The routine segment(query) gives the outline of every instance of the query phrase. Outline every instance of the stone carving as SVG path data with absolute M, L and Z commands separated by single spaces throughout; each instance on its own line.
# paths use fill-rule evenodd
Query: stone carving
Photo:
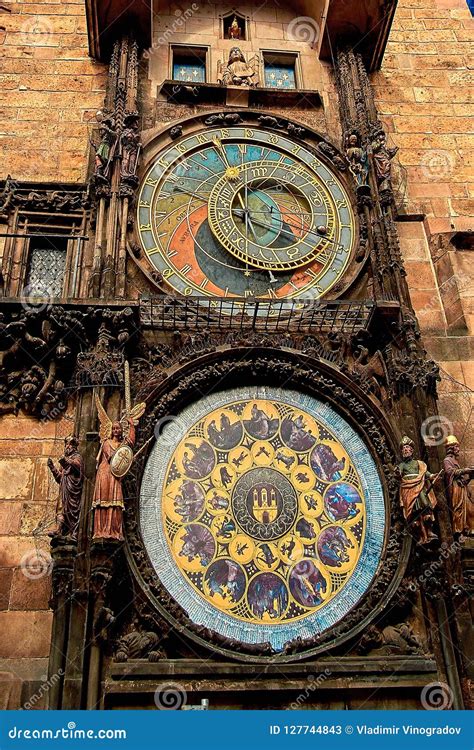
M 121 158 L 120 173 L 121 180 L 120 195 L 133 195 L 133 191 L 138 183 L 137 171 L 139 155 L 141 150 L 141 144 L 138 129 L 139 116 L 137 112 L 131 112 L 125 116 L 124 123 L 124 127 L 121 133 L 119 141 L 119 154 Z
M 367 389 L 371 391 L 378 397 L 380 401 L 384 401 L 387 397 L 388 379 L 387 369 L 381 352 L 377 351 L 371 355 L 368 348 L 360 345 L 356 350 L 353 362 L 349 367 L 352 376 L 362 387 L 367 383 Z
M 318 144 L 318 148 L 329 160 L 338 170 L 343 171 L 347 171 L 347 163 L 332 144 L 325 141 L 320 141 Z
M 124 474 L 114 468 L 114 464 L 129 461 L 129 457 L 135 443 L 135 423 L 144 412 L 144 404 L 139 404 L 124 418 L 128 426 L 127 435 L 124 434 L 124 425 L 119 421 L 111 422 L 96 393 L 96 404 L 100 422 L 100 434 L 101 444 L 97 458 L 97 468 L 93 502 L 94 516 L 93 539 L 112 539 L 118 541 L 123 541 L 122 521 L 124 505 L 122 487 L 122 479 Z M 122 450 L 128 448 L 127 452 Z
M 459 440 L 453 435 L 449 435 L 445 440 L 446 454 L 444 461 L 444 474 L 446 493 L 452 513 L 453 530 L 456 535 L 465 534 L 474 534 L 474 499 L 471 494 L 469 484 L 474 478 L 474 467 L 461 467 L 458 459 L 460 451 Z
M 171 138 L 174 140 L 180 137 L 181 137 L 183 130 L 181 125 L 177 125 L 173 127 L 172 127 L 169 132 Z
M 280 129 L 284 128 L 284 124 L 279 121 L 276 117 L 267 115 L 262 115 L 258 117 L 259 124 L 263 127 L 267 127 L 271 128 Z
M 293 123 L 289 122 L 287 125 L 287 132 L 294 137 L 303 138 L 306 132 L 304 128 L 296 125 Z
M 21 407 L 26 413 L 38 416 L 58 416 L 66 408 L 65 384 L 69 377 L 81 341 L 87 341 L 87 335 L 83 323 L 86 314 L 79 312 L 70 312 L 59 306 L 42 311 L 31 310 L 11 313 L 8 319 L 5 313 L 0 313 L 0 413 L 17 412 Z
M 391 162 L 398 150 L 399 147 L 389 148 L 386 143 L 386 136 L 384 131 L 380 128 L 373 133 L 371 144 L 373 158 L 378 186 L 381 193 L 391 193 Z
M 120 385 L 123 381 L 123 371 L 124 359 L 123 348 L 128 342 L 135 328 L 135 317 L 133 311 L 129 306 L 120 310 L 103 310 L 98 319 L 99 325 L 96 342 L 92 348 L 78 354 L 74 376 L 75 384 L 79 387 L 113 385 Z
M 370 194 L 370 187 L 368 182 L 369 168 L 368 156 L 366 149 L 362 146 L 360 137 L 355 131 L 347 137 L 345 150 L 347 159 L 349 164 L 349 170 L 354 178 L 357 188 L 358 194 Z
M 233 125 L 240 124 L 242 120 L 241 116 L 237 113 L 218 113 L 220 114 L 215 114 L 208 117 L 204 120 L 204 124 L 207 126 L 221 125 L 224 124 L 229 125 Z
M 9 175 L 6 180 L 4 188 L 0 196 L 0 210 L 5 212 L 18 207 L 23 210 L 29 210 L 55 212 L 61 212 L 80 211 L 89 206 L 89 193 L 85 188 L 81 190 L 42 190 L 38 188 L 32 190 L 21 183 L 13 180 Z
M 61 511 L 56 516 L 57 528 L 49 534 L 53 536 L 58 535 L 77 539 L 80 516 L 82 490 L 84 482 L 84 463 L 78 448 L 78 439 L 74 436 L 65 437 L 64 455 L 59 460 L 59 469 L 54 463 L 52 459 L 48 458 L 48 467 L 59 486 Z
M 226 65 L 220 60 L 218 66 L 218 80 L 222 85 L 229 86 L 227 85 L 257 87 L 259 82 L 258 73 L 258 56 L 255 56 L 247 63 L 243 54 L 239 47 L 233 47 L 230 51 L 228 60 Z
M 99 180 L 108 181 L 110 176 L 111 166 L 115 153 L 118 137 L 115 121 L 113 117 L 108 116 L 100 122 L 99 132 L 100 136 L 100 141 L 96 149 L 94 177 Z
M 135 659 L 147 659 L 151 662 L 155 662 L 165 658 L 165 654 L 158 646 L 161 640 L 160 636 L 153 632 L 147 632 L 134 631 L 121 637 L 118 642 L 114 658 L 114 661 L 123 663 Z
M 390 625 L 380 628 L 374 625 L 370 626 L 358 644 L 358 652 L 362 654 L 381 655 L 412 655 L 416 654 L 425 655 L 425 650 L 421 641 L 413 631 L 410 625 L 405 623 L 394 626 Z
M 435 475 L 429 472 L 426 465 L 423 461 L 414 459 L 414 442 L 405 435 L 400 444 L 402 460 L 398 467 L 397 475 L 400 481 L 400 502 L 405 519 L 409 525 L 413 524 L 417 531 L 419 544 L 427 544 L 438 539 L 437 535 L 431 530 L 435 520 L 433 510 L 437 505 L 437 500 L 432 488 L 439 475 Z
M 391 343 L 387 348 L 385 353 L 392 395 L 397 398 L 412 392 L 418 387 L 423 389 L 429 395 L 436 396 L 436 383 L 440 380 L 439 367 L 433 360 L 428 359 L 416 348 L 410 352 L 396 348 Z

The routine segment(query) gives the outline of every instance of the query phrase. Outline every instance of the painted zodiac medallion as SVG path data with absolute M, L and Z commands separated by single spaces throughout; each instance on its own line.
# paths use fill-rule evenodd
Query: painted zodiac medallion
M 333 409 L 309 396 L 292 391 L 271 388 L 251 387 L 213 394 L 185 409 L 176 419 L 167 424 L 148 461 L 142 482 L 140 513 L 142 535 L 151 560 L 162 583 L 195 623 L 204 625 L 227 637 L 247 643 L 270 642 L 277 651 L 294 638 L 309 638 L 338 622 L 353 608 L 371 583 L 382 551 L 385 522 L 385 510 L 381 483 L 372 457 L 359 436 Z

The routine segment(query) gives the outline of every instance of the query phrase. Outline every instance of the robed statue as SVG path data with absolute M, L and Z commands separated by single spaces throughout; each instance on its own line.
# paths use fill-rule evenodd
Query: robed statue
M 446 491 L 452 514 L 453 530 L 455 534 L 472 534 L 474 530 L 474 498 L 471 493 L 469 485 L 474 478 L 474 467 L 461 467 L 458 459 L 460 451 L 459 440 L 453 435 L 449 435 L 445 440 L 446 455 L 444 462 L 445 483 Z
M 398 477 L 400 481 L 400 504 L 407 523 L 414 525 L 418 532 L 418 540 L 420 544 L 426 544 L 438 539 L 437 535 L 433 532 L 432 527 L 435 520 L 433 511 L 437 504 L 437 500 L 432 488 L 441 473 L 436 475 L 429 472 L 426 463 L 414 458 L 414 443 L 409 437 L 405 436 L 400 443 L 401 455 L 401 462 L 398 467 Z
M 59 485 L 59 493 L 60 509 L 56 515 L 57 528 L 48 533 L 52 536 L 63 536 L 77 539 L 80 516 L 82 491 L 84 482 L 84 464 L 83 459 L 78 449 L 78 439 L 74 436 L 65 437 L 64 446 L 64 454 L 58 461 L 59 467 L 54 464 L 53 460 L 49 458 L 47 464 L 55 480 Z
M 95 488 L 92 506 L 94 511 L 93 534 L 93 540 L 101 539 L 123 541 L 123 514 L 124 506 L 122 482 L 133 461 L 133 449 L 135 442 L 135 428 L 145 409 L 145 403 L 138 403 L 130 410 L 128 363 L 126 363 L 126 375 L 125 379 L 126 391 L 125 399 L 126 403 L 125 414 L 121 421 L 111 421 L 96 393 L 95 398 L 100 424 L 100 437 L 101 445 L 97 456 Z
M 258 75 L 258 56 L 255 56 L 247 63 L 243 54 L 239 47 L 233 47 L 230 51 L 228 61 L 226 65 L 219 61 L 218 68 L 218 81 L 222 84 L 228 86 L 230 85 L 255 87 L 259 84 Z

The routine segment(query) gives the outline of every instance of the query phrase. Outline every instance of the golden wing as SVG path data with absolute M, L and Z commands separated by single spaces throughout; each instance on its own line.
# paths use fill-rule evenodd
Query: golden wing
M 136 404 L 131 410 L 130 413 L 130 419 L 132 419 L 134 424 L 136 425 L 141 417 L 144 413 L 146 408 L 146 402 L 141 402 Z
M 99 431 L 101 442 L 111 437 L 112 422 L 108 416 L 96 392 L 95 394 L 95 401 L 97 409 L 99 419 L 100 423 L 100 427 Z

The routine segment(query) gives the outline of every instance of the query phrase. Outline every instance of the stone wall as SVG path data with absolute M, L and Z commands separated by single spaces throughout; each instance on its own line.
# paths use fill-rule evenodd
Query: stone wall
M 0 84 L 0 148 L 8 154 L 7 163 L 2 164 L 2 179 L 9 173 L 17 180 L 81 182 L 85 177 L 88 148 L 88 123 L 103 104 L 105 80 L 105 66 L 94 62 L 89 58 L 85 15 L 85 3 L 81 0 L 52 0 L 34 3 L 27 1 L 3 3 L 0 9 L 0 51 L 2 58 Z
M 472 62 L 474 51 L 474 22 L 465 0 L 399 0 L 381 71 L 373 76 L 377 105 L 392 141 L 400 150 L 396 158 L 401 166 L 396 172 L 402 176 L 399 230 L 412 298 L 428 352 L 440 365 L 443 378 L 440 388 L 440 412 L 458 435 L 464 435 L 464 460 L 470 464 L 474 464 L 474 414 L 473 407 L 474 368 L 474 250 L 457 249 L 459 234 L 474 231 L 474 201 L 473 190 L 474 137 L 472 133 L 474 89 Z
M 147 128 L 160 128 L 172 120 L 195 114 L 195 106 L 178 106 L 166 103 L 163 97 L 157 96 L 162 83 L 172 76 L 171 49 L 173 45 L 188 45 L 208 47 L 207 64 L 207 82 L 217 83 L 219 61 L 226 64 L 231 47 L 239 46 L 248 62 L 257 55 L 260 62 L 260 86 L 264 86 L 263 75 L 263 52 L 274 51 L 298 54 L 296 69 L 299 88 L 319 92 L 323 104 L 316 109 L 303 103 L 290 107 L 279 108 L 277 103 L 267 110 L 287 118 L 296 120 L 337 140 L 340 133 L 336 90 L 331 65 L 318 60 L 311 34 L 314 30 L 314 45 L 318 45 L 316 20 L 306 28 L 310 38 L 290 24 L 299 13 L 272 0 L 257 8 L 248 1 L 235 6 L 242 15 L 248 19 L 248 38 L 244 40 L 223 38 L 222 15 L 228 8 L 214 2 L 196 3 L 198 8 L 195 12 L 191 2 L 184 12 L 182 6 L 172 0 L 154 0 L 153 45 L 150 51 L 148 71 L 142 66 L 142 72 L 149 77 L 148 85 L 151 111 L 145 122 Z M 208 105 L 202 109 L 219 109 Z
M 38 696 L 33 706 L 37 708 L 44 707 L 46 678 L 48 666 L 52 617 L 49 607 L 51 566 L 47 531 L 54 523 L 58 488 L 47 467 L 47 457 L 61 455 L 64 436 L 72 432 L 72 416 L 58 421 L 41 421 L 22 415 L 4 415 L 2 419 L 0 441 L 0 633 L 0 708 L 15 708 L 25 704 L 34 695 Z

